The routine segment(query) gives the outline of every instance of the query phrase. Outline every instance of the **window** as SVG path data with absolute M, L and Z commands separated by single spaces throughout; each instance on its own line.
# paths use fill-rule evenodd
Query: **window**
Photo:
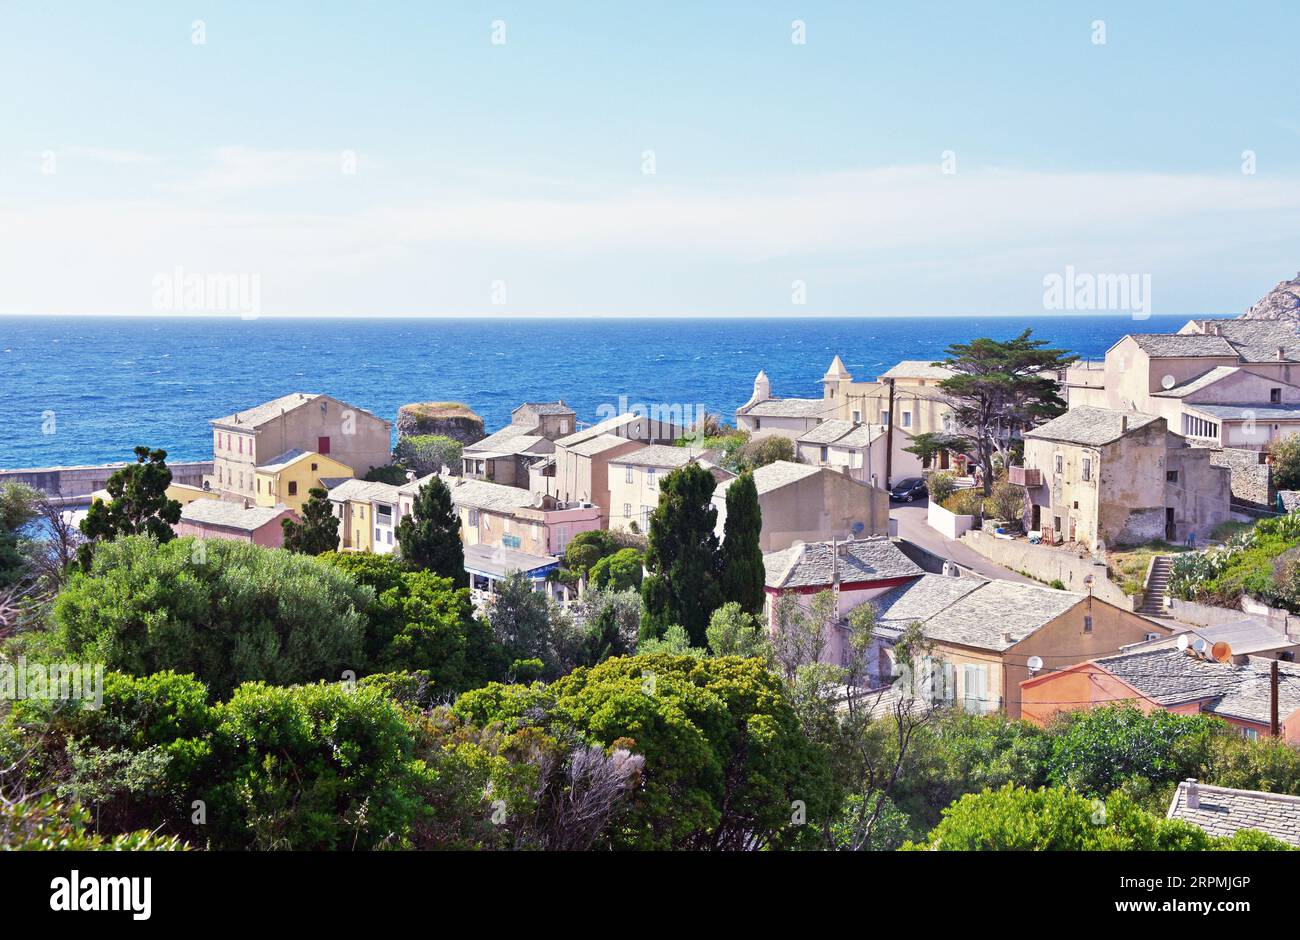
M 1270 388 L 1270 403 L 1277 404 L 1281 403 L 1281 388 Z
M 386 543 L 390 545 L 393 544 L 393 533 L 391 529 L 386 533 Z
M 567 435 L 569 432 L 569 426 L 568 419 L 566 418 L 559 421 L 559 431 L 561 435 Z
M 634 483 L 634 468 L 630 465 L 625 468 L 625 483 Z
M 984 712 L 987 692 L 987 666 L 967 664 L 963 666 L 963 707 L 969 713 L 976 714 Z
M 328 455 L 330 452 L 330 436 L 318 437 L 317 452 L 322 455 Z
M 297 496 L 297 481 L 289 481 L 288 486 L 288 495 L 293 496 Z
M 242 437 L 238 439 L 238 451 L 241 455 L 244 449 L 243 446 L 244 441 Z
M 1258 733 L 1256 729 L 1247 727 L 1242 727 L 1240 730 L 1242 737 L 1249 741 L 1253 742 L 1258 740 Z
M 256 486 L 257 488 L 256 490 L 259 495 L 261 494 L 262 481 L 260 477 L 258 477 Z
M 1166 473 L 1166 481 L 1170 483 L 1178 483 L 1178 470 L 1168 470 Z
M 887 410 L 883 410 L 881 413 L 881 424 L 887 427 L 890 423 L 890 412 Z
M 657 468 L 650 466 L 646 470 L 647 485 L 652 485 L 655 483 L 657 475 Z
M 1083 458 L 1082 463 L 1082 478 L 1085 482 L 1091 480 L 1091 458 Z
M 1144 635 L 1144 639 L 1147 641 L 1153 641 L 1159 638 L 1159 634 L 1150 632 L 1149 632 Z
M 374 537 L 376 542 L 378 543 L 382 542 L 382 538 L 381 531 L 377 526 L 374 531 Z
M 941 698 L 944 703 L 950 705 L 955 703 L 956 697 L 956 665 L 948 662 L 941 663 L 942 669 L 942 681 Z
M 754 425 L 754 430 L 761 430 L 761 418 L 755 418 Z
M 912 416 L 911 412 L 906 412 L 906 411 L 901 414 L 903 428 L 909 428 L 912 424 Z
M 375 508 L 376 522 L 382 525 L 392 525 L 392 507 L 384 504 L 377 504 Z
M 857 424 L 861 423 L 861 414 L 860 410 L 852 410 L 852 423 Z
M 630 503 L 624 503 L 623 508 L 623 515 L 624 519 L 630 519 L 632 514 L 632 508 Z
M 315 472 L 316 471 L 318 470 L 318 464 L 314 462 L 312 463 L 311 464 L 311 471 Z
M 1055 474 L 1059 475 L 1063 473 L 1063 455 L 1057 454 L 1054 458 L 1054 470 Z
M 1090 635 L 1093 631 L 1093 619 L 1091 615 L 1085 615 L 1083 622 L 1083 632 Z
M 471 526 L 477 526 L 479 522 L 479 510 L 471 508 L 468 512 L 468 524 Z
M 822 463 L 828 462 L 828 447 L 822 446 L 820 449 L 820 459 Z

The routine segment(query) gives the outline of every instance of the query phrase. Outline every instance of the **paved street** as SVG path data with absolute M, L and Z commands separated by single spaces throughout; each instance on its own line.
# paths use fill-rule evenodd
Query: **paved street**
M 1040 583 L 991 562 L 960 541 L 948 539 L 926 523 L 928 501 L 920 501 L 912 504 L 898 503 L 891 504 L 891 518 L 897 519 L 899 536 L 934 554 L 969 568 L 986 577 L 1036 585 Z

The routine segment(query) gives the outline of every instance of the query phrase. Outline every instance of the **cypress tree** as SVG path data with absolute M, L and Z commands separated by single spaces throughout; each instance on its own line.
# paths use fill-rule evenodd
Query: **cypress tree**
M 721 587 L 724 601 L 737 602 L 746 613 L 757 614 L 763 609 L 764 599 L 765 572 L 760 542 L 762 514 L 752 473 L 744 472 L 729 485 L 726 494 L 726 515 L 721 553 Z
M 419 489 L 410 514 L 402 518 L 397 533 L 402 559 L 413 568 L 430 571 L 442 577 L 450 578 L 456 587 L 468 587 L 468 575 L 464 568 L 464 553 L 461 538 L 459 516 L 452 503 L 450 490 L 441 478 L 435 477 Z
M 706 631 L 711 614 L 723 601 L 719 583 L 720 557 L 718 540 L 714 530 L 718 513 L 711 500 L 716 484 L 711 472 L 698 464 L 692 463 L 667 474 L 660 483 L 660 501 L 650 519 L 646 566 L 649 574 L 642 583 L 643 612 L 641 638 L 661 638 L 669 626 L 678 625 L 686 630 L 693 646 L 703 647 L 707 643 Z
M 327 490 L 315 486 L 308 491 L 309 498 L 304 503 L 302 509 L 302 523 L 286 518 L 281 523 L 284 534 L 283 547 L 290 552 L 316 556 L 339 548 L 338 532 L 340 521 L 333 513 L 329 504 Z

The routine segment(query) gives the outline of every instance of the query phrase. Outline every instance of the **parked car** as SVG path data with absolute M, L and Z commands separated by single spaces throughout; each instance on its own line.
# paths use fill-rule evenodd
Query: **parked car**
M 911 503 L 918 499 L 922 499 L 928 497 L 928 491 L 925 481 L 920 478 L 907 478 L 897 482 L 890 491 L 890 500 Z

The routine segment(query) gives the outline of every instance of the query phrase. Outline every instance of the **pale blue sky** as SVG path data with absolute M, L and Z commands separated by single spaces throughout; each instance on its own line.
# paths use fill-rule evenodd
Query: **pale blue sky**
M 153 313 L 156 278 L 174 273 L 256 277 L 262 314 L 533 315 L 1032 314 L 1042 312 L 1043 277 L 1066 270 L 1150 275 L 1154 313 L 1236 313 L 1300 266 L 1300 96 L 1293 45 L 1300 19 L 1297 3 L 1082 2 L 916 3 L 816 2 L 582 3 L 206 2 L 0 4 L 0 313 Z M 791 43 L 792 20 L 806 23 L 806 44 Z M 505 45 L 492 44 L 493 21 L 505 21 Z M 192 21 L 203 20 L 206 43 L 192 43 Z M 1243 151 L 1253 151 L 1258 172 L 1243 174 Z M 944 151 L 955 154 L 955 174 L 943 173 Z M 805 284 L 806 304 L 793 303 L 795 281 Z M 653 150 L 655 174 L 643 173 L 644 152 Z

